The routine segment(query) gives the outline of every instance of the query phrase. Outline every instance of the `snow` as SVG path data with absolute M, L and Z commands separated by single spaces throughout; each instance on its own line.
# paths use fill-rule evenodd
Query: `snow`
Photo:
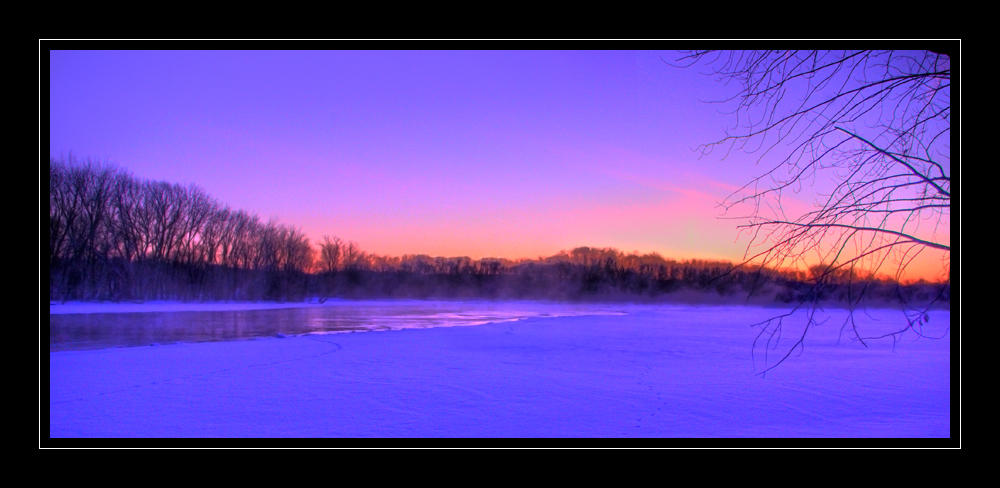
M 461 327 L 437 327 L 337 334 L 307 334 L 249 340 L 51 352 L 49 359 L 49 436 L 54 437 L 635 437 L 951 437 L 950 333 L 935 341 L 907 332 L 900 341 L 868 341 L 868 347 L 838 336 L 847 312 L 828 309 L 823 325 L 811 328 L 803 351 L 761 377 L 763 350 L 750 351 L 757 330 L 748 325 L 776 315 L 782 310 L 746 307 L 647 305 L 614 305 L 628 315 L 532 315 L 516 320 Z M 900 311 L 874 310 L 854 315 L 863 330 L 875 332 L 899 326 L 904 317 Z M 141 305 L 71 304 L 50 306 L 55 314 L 70 309 L 83 313 L 142 310 Z M 147 310 L 211 309 L 241 304 L 159 304 L 145 304 Z M 943 334 L 950 322 L 949 311 L 931 311 L 928 326 Z M 780 345 L 790 344 L 803 316 L 790 319 Z M 544 311 L 546 304 L 514 304 L 509 307 Z M 339 301 L 335 306 L 351 307 L 350 301 Z

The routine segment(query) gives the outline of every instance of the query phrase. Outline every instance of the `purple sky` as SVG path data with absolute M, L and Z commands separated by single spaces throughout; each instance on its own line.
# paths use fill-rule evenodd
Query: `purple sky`
M 721 219 L 717 203 L 762 170 L 754 155 L 734 154 L 722 162 L 714 155 L 700 159 L 692 147 L 720 139 L 732 118 L 718 112 L 720 106 L 700 102 L 732 96 L 735 87 L 726 87 L 695 69 L 676 69 L 661 62 L 677 58 L 674 52 L 224 52 L 75 51 L 50 53 L 50 153 L 114 162 L 142 178 L 197 185 L 222 202 L 303 229 L 315 243 L 326 233 L 357 242 L 365 250 L 376 254 L 532 258 L 580 246 L 615 247 L 625 251 L 658 252 L 667 257 L 739 260 L 745 251 L 746 239 L 738 239 L 737 221 Z

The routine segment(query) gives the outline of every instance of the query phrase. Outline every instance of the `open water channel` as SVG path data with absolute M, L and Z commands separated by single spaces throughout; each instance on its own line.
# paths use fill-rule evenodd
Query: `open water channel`
M 50 351 L 80 350 L 158 345 L 193 342 L 244 340 L 256 338 L 321 333 L 343 333 L 437 327 L 463 326 L 522 320 L 527 318 L 596 315 L 625 315 L 620 306 L 605 304 L 585 304 L 542 302 L 438 301 L 403 300 L 399 301 L 343 301 L 293 308 L 211 311 L 204 310 L 101 313 L 72 313 L 50 314 Z

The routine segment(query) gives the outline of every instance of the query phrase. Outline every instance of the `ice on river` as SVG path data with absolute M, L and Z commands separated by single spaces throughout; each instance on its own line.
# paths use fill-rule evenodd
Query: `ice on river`
M 364 333 L 326 333 L 322 329 L 244 339 L 49 352 L 50 437 L 809 437 L 950 437 L 950 312 L 931 311 L 924 332 L 945 337 L 933 341 L 908 331 L 897 340 L 869 341 L 867 348 L 840 331 L 848 314 L 833 309 L 823 312 L 825 322 L 810 329 L 803 348 L 763 378 L 764 350 L 751 348 L 758 331 L 749 325 L 779 314 L 783 310 L 741 307 L 653 305 L 595 305 L 523 302 L 340 301 L 310 308 L 342 308 L 341 312 L 378 309 L 383 316 L 437 316 L 440 322 Z M 890 309 L 854 314 L 861 330 L 873 336 L 906 325 L 903 313 Z M 801 315 L 786 319 L 781 341 L 767 355 L 768 366 L 787 351 L 806 321 Z M 106 307 L 93 313 L 122 312 Z M 138 304 L 125 312 L 143 312 Z

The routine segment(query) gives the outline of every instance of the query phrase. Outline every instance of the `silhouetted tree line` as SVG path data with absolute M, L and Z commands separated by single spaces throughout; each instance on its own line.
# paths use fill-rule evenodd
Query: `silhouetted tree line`
M 302 231 L 271 221 L 263 224 L 258 217 L 243 210 L 234 210 L 210 197 L 198 187 L 135 179 L 130 173 L 113 166 L 89 161 L 82 162 L 50 159 L 49 243 L 50 300 L 148 300 L 153 299 L 218 300 L 293 299 L 307 294 L 314 251 Z
M 735 301 L 754 297 L 756 302 L 793 302 L 812 298 L 829 302 L 843 302 L 862 293 L 870 300 L 880 300 L 887 303 L 900 297 L 909 302 L 927 303 L 934 299 L 947 304 L 950 289 L 939 285 L 919 284 L 904 286 L 892 280 L 866 280 L 850 272 L 827 272 L 826 266 L 818 265 L 805 272 L 778 271 L 759 267 L 736 267 L 730 262 L 700 260 L 678 261 L 667 259 L 658 254 L 624 253 L 616 249 L 582 247 L 545 258 L 515 261 L 498 258 L 471 259 L 467 257 L 431 257 L 426 255 L 380 256 L 359 251 L 354 243 L 326 236 L 320 246 L 320 261 L 317 266 L 315 294 L 323 299 L 333 296 L 357 298 L 385 297 L 412 298 L 493 298 L 581 300 L 596 299 L 670 299 L 686 292 L 685 299 L 712 298 Z
M 300 230 L 271 221 L 266 223 L 244 210 L 235 211 L 206 195 L 200 188 L 137 179 L 125 171 L 110 165 L 51 159 L 50 164 L 50 300 L 300 300 L 310 297 L 354 297 L 569 299 L 669 299 L 684 291 L 708 296 L 786 302 L 815 298 L 828 301 L 844 301 L 861 293 L 872 299 L 924 302 L 937 298 L 947 304 L 949 290 L 927 284 L 903 286 L 892 280 L 864 280 L 849 272 L 832 272 L 820 265 L 805 272 L 791 272 L 705 260 L 674 261 L 655 254 L 624 253 L 612 248 L 581 247 L 544 258 L 514 261 L 500 258 L 432 257 L 426 255 L 380 256 L 362 251 L 356 243 L 327 235 L 315 250 Z

